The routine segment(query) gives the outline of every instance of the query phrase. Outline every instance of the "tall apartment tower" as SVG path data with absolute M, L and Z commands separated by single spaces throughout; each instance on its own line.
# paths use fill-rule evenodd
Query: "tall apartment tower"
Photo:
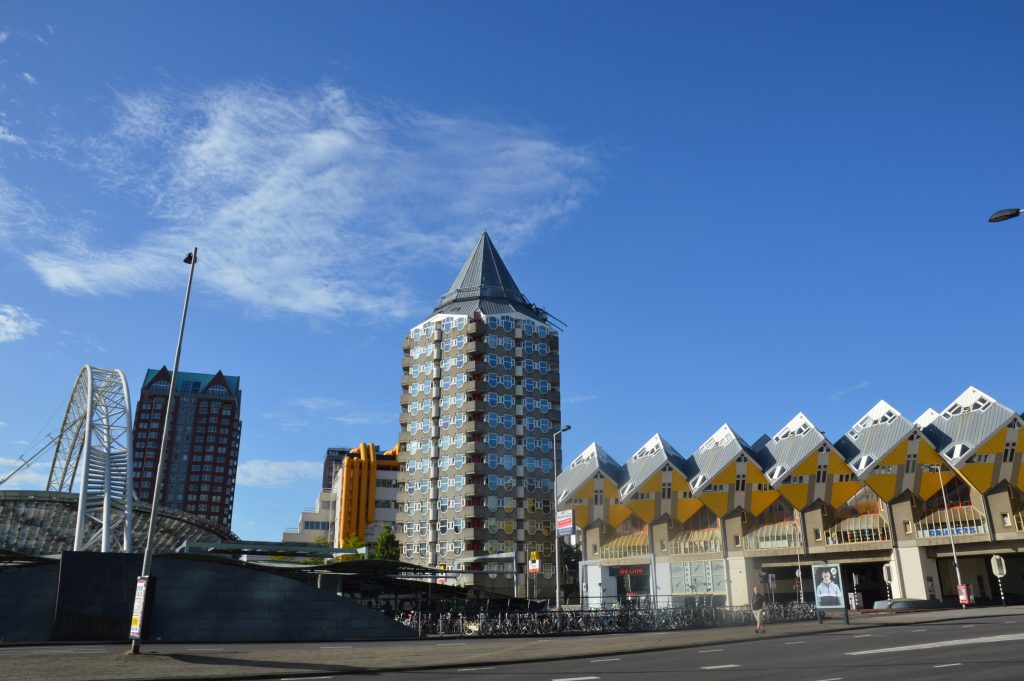
M 160 506 L 164 508 L 183 511 L 229 528 L 231 524 L 241 429 L 239 376 L 226 376 L 219 371 L 215 374 L 179 372 L 169 418 L 167 443 Z M 166 366 L 158 370 L 148 369 L 136 409 L 133 443 L 134 486 L 140 500 L 151 504 L 171 373 Z
M 450 287 L 428 318 L 411 330 L 403 342 L 398 529 L 404 560 L 428 566 L 479 571 L 484 574 L 460 576 L 459 584 L 502 593 L 554 595 L 554 526 L 552 492 L 555 473 L 553 435 L 560 427 L 558 335 L 546 311 L 532 304 L 522 294 L 485 231 Z M 526 569 L 531 552 L 539 552 L 542 568 L 527 588 Z

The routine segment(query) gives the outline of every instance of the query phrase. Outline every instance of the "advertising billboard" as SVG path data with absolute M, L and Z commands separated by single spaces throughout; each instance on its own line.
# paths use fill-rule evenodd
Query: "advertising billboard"
M 556 536 L 569 536 L 573 534 L 574 524 L 573 509 L 558 511 L 556 519 Z
M 845 609 L 841 572 L 839 564 L 820 564 L 811 566 L 814 583 L 815 604 L 818 609 L 826 610 L 831 609 Z

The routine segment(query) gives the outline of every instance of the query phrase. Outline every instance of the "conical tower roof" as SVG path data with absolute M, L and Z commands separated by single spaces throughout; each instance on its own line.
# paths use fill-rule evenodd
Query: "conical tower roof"
M 478 309 L 487 315 L 517 312 L 546 322 L 546 314 L 526 299 L 519 289 L 486 231 L 481 236 L 450 288 L 442 297 L 434 310 L 434 314 L 471 314 Z

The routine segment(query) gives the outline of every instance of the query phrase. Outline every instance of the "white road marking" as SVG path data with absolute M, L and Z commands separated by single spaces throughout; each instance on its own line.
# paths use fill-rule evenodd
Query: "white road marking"
M 974 624 L 966 624 L 961 626 L 963 627 L 961 628 L 969 628 L 975 626 Z
M 315 680 L 330 679 L 334 677 L 328 676 L 321 676 L 317 677 L 282 677 L 279 681 L 292 681 Z
M 568 677 L 564 678 L 552 679 L 552 681 L 598 681 L 601 677 L 593 676 L 586 676 L 582 677 Z
M 1004 624 L 1015 624 L 1015 621 L 1004 621 Z
M 618 661 L 622 659 L 617 657 L 615 658 L 603 658 L 590 660 L 591 663 L 598 663 L 605 662 Z
M 926 629 L 916 629 L 911 632 L 913 633 L 924 632 L 929 631 Z
M 833 678 L 818 680 L 821 681 L 842 681 L 842 677 L 831 677 Z
M 702 670 L 711 670 L 726 669 L 737 668 L 741 666 L 737 664 L 726 664 L 728 665 L 704 666 L 701 667 Z
M 474 668 L 461 668 L 456 670 L 459 672 L 464 672 L 475 671 L 488 670 L 495 669 L 495 667 L 476 667 Z
M 95 654 L 109 652 L 108 650 L 99 648 L 51 649 L 43 649 L 35 648 L 31 650 L 16 650 L 4 651 L 0 650 L 0 656 L 29 656 L 48 655 Z
M 869 634 L 861 634 L 859 635 L 855 635 L 854 638 L 859 638 L 870 637 L 873 635 Z
M 906 651 L 955 646 L 971 645 L 1019 640 L 1024 640 L 1024 633 L 1018 633 L 967 639 L 960 639 L 902 646 L 881 649 L 847 652 L 846 655 L 864 655 Z
M 719 652 L 723 650 L 724 649 L 705 649 L 707 650 L 703 650 L 697 651 L 700 653 L 704 653 Z
M 934 665 L 933 668 L 942 668 L 962 665 L 962 663 L 950 663 L 946 664 Z
M 785 645 L 792 645 L 803 644 L 807 642 L 805 641 L 793 641 L 791 642 L 785 642 Z

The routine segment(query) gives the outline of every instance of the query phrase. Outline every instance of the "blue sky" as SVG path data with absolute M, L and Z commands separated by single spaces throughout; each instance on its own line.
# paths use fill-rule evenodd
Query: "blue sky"
M 397 441 L 402 334 L 428 314 L 485 227 L 526 295 L 565 320 L 561 375 L 567 456 L 596 440 L 621 461 L 658 431 L 682 452 L 692 452 L 725 421 L 750 441 L 779 429 L 800 410 L 834 440 L 881 398 L 913 419 L 928 407 L 942 408 L 971 383 L 1017 409 L 1024 407 L 1018 344 L 1022 221 L 990 225 L 984 219 L 996 209 L 1024 204 L 1020 81 L 1024 11 L 1019 3 L 478 3 L 9 3 L 0 17 L 0 470 L 57 429 L 77 371 L 85 363 L 125 370 L 136 395 L 147 368 L 171 363 L 187 268 L 180 258 L 194 244 L 201 250 L 181 368 L 241 375 L 244 424 L 234 530 L 247 538 L 276 539 L 315 498 L 320 460 L 327 446 Z M 9 489 L 44 485 L 46 461 L 8 484 Z

